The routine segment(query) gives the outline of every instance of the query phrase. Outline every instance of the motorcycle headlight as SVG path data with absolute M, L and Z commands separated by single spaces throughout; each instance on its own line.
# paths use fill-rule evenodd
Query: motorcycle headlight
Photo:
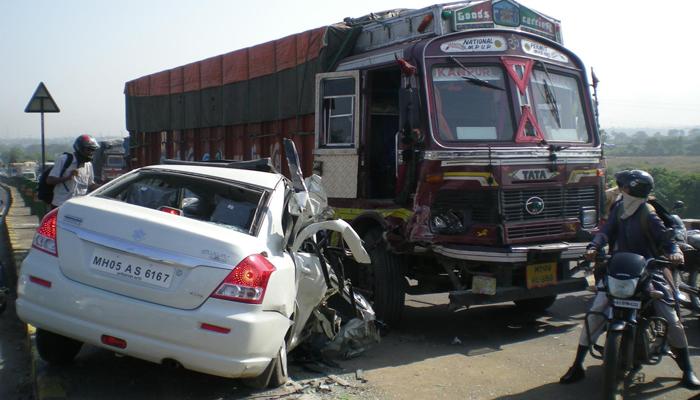
M 609 294 L 615 297 L 620 298 L 628 298 L 633 296 L 639 280 L 639 278 L 625 279 L 617 279 L 611 276 L 607 276 L 607 286 Z

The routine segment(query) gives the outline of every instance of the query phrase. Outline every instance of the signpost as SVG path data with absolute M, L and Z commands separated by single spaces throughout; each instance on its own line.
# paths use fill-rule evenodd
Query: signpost
M 41 113 L 41 173 L 43 173 L 45 168 L 45 147 L 44 124 L 44 113 L 56 113 L 61 112 L 43 82 L 41 81 L 25 109 L 25 113 Z

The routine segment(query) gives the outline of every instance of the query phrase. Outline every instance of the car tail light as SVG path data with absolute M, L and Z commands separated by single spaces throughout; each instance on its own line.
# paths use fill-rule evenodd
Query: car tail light
M 261 304 L 263 300 L 266 289 L 271 273 L 277 269 L 261 254 L 255 254 L 247 257 L 238 264 L 227 276 L 210 297 L 221 299 L 254 304 Z
M 175 208 L 166 206 L 162 206 L 157 209 L 160 211 L 165 212 L 169 214 L 181 216 L 182 214 L 182 210 Z
M 56 226 L 57 220 L 58 208 L 56 208 L 47 213 L 42 220 L 39 227 L 37 229 L 33 240 L 32 247 L 54 256 L 58 256 L 57 251 L 57 231 Z

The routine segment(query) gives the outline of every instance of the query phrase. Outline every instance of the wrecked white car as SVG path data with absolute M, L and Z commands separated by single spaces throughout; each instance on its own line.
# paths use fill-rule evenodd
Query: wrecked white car
M 293 180 L 273 172 L 194 165 L 160 165 L 138 169 L 113 181 L 87 196 L 73 199 L 46 215 L 35 235 L 32 249 L 22 264 L 18 286 L 17 312 L 21 319 L 37 327 L 36 342 L 41 358 L 56 365 L 73 360 L 84 342 L 155 363 L 177 364 L 192 370 L 225 377 L 246 378 L 255 386 L 279 385 L 287 379 L 287 353 L 313 333 L 325 333 L 333 347 L 349 356 L 355 349 L 345 338 L 377 338 L 371 307 L 334 272 L 344 256 L 353 257 L 355 262 L 370 263 L 369 257 L 355 231 L 345 221 L 328 219 L 327 203 L 318 176 L 301 181 L 296 154 L 290 142 L 286 144 Z M 326 299 L 335 294 L 352 304 L 355 319 L 342 327 Z M 328 243 L 332 233 L 342 238 L 333 253 Z M 255 169 L 264 162 L 253 163 Z

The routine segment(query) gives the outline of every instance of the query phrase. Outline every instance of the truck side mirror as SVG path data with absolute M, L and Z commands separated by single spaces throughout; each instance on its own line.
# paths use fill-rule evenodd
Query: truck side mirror
M 419 99 L 417 90 L 409 85 L 405 86 L 402 86 L 399 90 L 399 130 L 403 132 L 405 137 L 411 133 L 413 129 L 418 127 L 419 123 Z

